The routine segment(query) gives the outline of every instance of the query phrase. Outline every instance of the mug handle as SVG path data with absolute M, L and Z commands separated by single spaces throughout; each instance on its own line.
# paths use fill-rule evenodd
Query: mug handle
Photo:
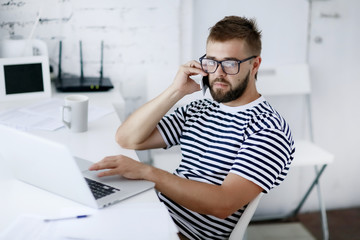
M 62 106 L 62 122 L 69 128 L 71 128 L 71 122 L 69 122 L 65 121 L 64 116 L 64 110 L 67 109 L 69 110 L 67 111 L 71 111 L 71 107 L 69 106 Z

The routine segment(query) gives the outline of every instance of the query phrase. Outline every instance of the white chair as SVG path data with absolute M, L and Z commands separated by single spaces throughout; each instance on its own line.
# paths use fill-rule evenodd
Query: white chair
M 327 165 L 334 161 L 334 155 L 314 144 L 310 95 L 311 93 L 309 68 L 307 64 L 299 64 L 297 65 L 280 66 L 271 68 L 265 68 L 259 71 L 257 85 L 259 92 L 265 96 L 303 95 L 305 102 L 305 106 L 307 110 L 306 116 L 307 114 L 309 140 L 301 140 L 295 139 L 296 149 L 292 167 L 309 166 L 314 166 L 315 170 L 315 177 L 313 181 L 298 205 L 287 217 L 295 216 L 300 210 L 304 203 L 315 186 L 317 187 L 318 197 L 322 219 L 323 239 L 329 239 L 326 211 L 320 188 L 319 180 Z
M 247 239 L 243 237 L 246 236 L 246 230 L 248 225 L 251 220 L 258 205 L 260 200 L 263 195 L 263 193 L 260 193 L 259 195 L 250 202 L 240 218 L 238 222 L 232 232 L 229 238 L 229 240 L 238 240 Z

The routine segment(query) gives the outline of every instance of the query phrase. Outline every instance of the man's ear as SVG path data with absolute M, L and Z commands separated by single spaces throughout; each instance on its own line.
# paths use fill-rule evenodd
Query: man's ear
M 257 79 L 257 74 L 262 60 L 260 56 L 256 57 L 253 61 L 252 74 L 256 75 L 255 76 L 255 79 Z

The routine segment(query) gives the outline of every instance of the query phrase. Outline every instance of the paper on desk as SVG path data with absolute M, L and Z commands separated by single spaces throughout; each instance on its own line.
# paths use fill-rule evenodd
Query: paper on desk
M 59 240 L 63 238 L 58 237 L 53 234 L 55 225 L 54 223 L 45 223 L 43 220 L 44 218 L 38 216 L 24 215 L 18 218 L 6 229 L 0 235 L 0 240 L 29 240 L 27 239 L 36 240 Z
M 44 222 L 45 217 L 30 215 L 22 215 L 17 219 L 6 229 L 0 233 L 0 240 L 60 240 L 71 239 L 94 240 L 121 240 L 136 239 L 162 240 L 175 239 L 178 231 L 171 219 L 165 206 L 161 202 L 155 203 L 140 203 L 126 204 L 122 205 L 118 204 L 108 208 L 98 210 L 86 208 L 82 209 L 64 209 L 61 217 L 68 217 L 85 214 L 90 214 L 90 218 L 85 218 L 70 220 L 65 220 L 49 222 Z
M 39 116 L 38 114 L 29 113 L 27 112 L 21 111 L 21 108 L 16 110 L 9 110 L 4 112 L 0 112 L 0 124 L 6 125 L 12 127 L 22 130 L 30 130 L 34 129 L 34 130 L 38 129 L 50 131 L 53 131 L 62 127 L 63 127 L 62 122 L 52 118 L 43 116 Z
M 9 110 L 8 111 L 0 112 L 0 124 L 10 126 L 18 129 L 25 130 L 39 130 L 54 131 L 65 126 L 61 120 L 61 108 L 63 104 L 63 100 L 54 98 L 51 99 L 45 100 L 39 103 L 31 105 L 27 107 Z M 114 112 L 114 109 L 106 109 L 97 107 L 90 104 L 89 107 L 89 116 L 88 118 L 89 122 L 94 121 L 110 113 Z
M 178 231 L 168 213 L 167 209 L 162 203 L 158 202 L 159 203 L 147 203 L 119 204 L 103 209 L 94 211 L 89 218 L 83 219 L 77 219 L 57 222 L 56 235 L 63 237 L 81 239 L 121 240 L 134 239 L 166 240 L 171 239 L 176 235 Z M 72 215 L 85 214 L 89 214 L 89 212 L 78 212 L 74 211 Z M 68 210 L 64 216 L 69 216 Z

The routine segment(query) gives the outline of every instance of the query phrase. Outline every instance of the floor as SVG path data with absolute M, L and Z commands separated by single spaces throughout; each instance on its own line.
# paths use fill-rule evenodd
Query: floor
M 247 235 L 247 240 L 261 240 L 265 239 L 270 240 L 289 240 L 287 239 L 296 240 L 323 240 L 321 222 L 319 211 L 313 213 L 307 213 L 301 214 L 294 219 L 287 221 L 271 221 L 251 223 L 248 228 Z M 327 211 L 328 224 L 329 228 L 329 235 L 331 240 L 360 240 L 360 207 L 358 208 L 344 209 Z
M 294 223 L 272 223 L 262 224 L 250 225 L 247 230 L 247 240 L 290 240 L 316 240 L 307 229 L 300 223 Z

